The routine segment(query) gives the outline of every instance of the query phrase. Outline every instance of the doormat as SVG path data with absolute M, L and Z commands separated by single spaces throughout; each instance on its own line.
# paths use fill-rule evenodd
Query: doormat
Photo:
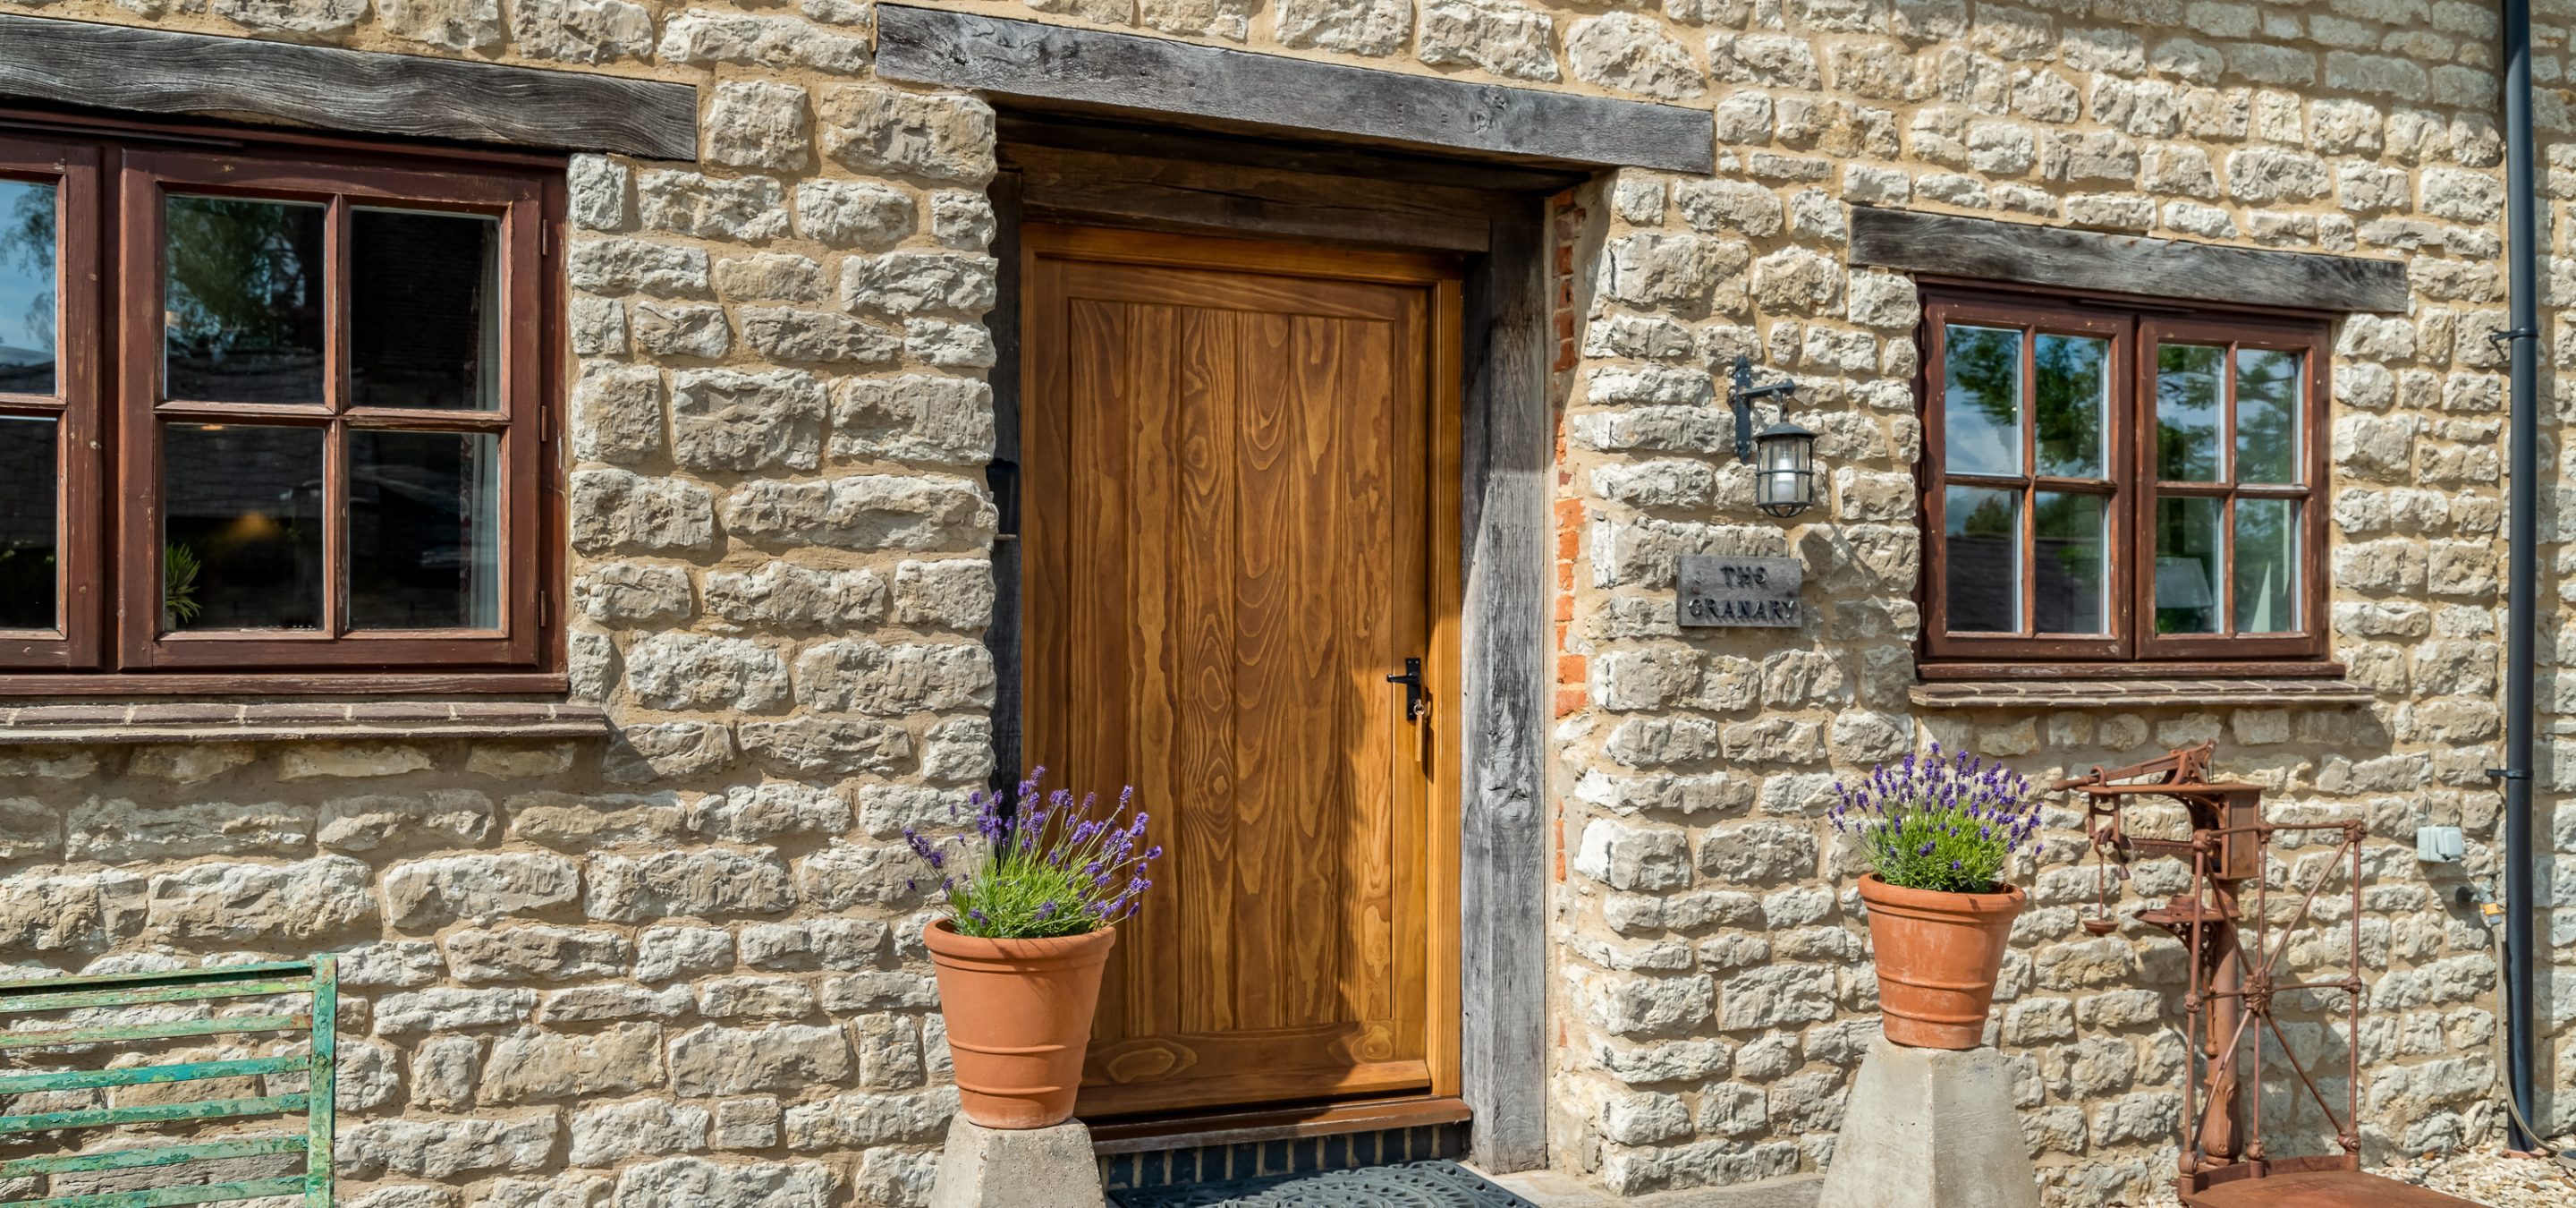
M 1486 1180 L 1453 1161 L 1435 1160 L 1392 1165 L 1113 1192 L 1110 1198 L 1121 1208 L 1537 1208 L 1530 1202 Z

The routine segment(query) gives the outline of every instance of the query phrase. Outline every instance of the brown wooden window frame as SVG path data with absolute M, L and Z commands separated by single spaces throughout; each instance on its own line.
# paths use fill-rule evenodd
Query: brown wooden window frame
M 1922 293 L 1920 402 L 1925 444 L 1919 479 L 1925 555 L 1920 593 L 1925 633 L 1918 664 L 1926 679 L 2011 678 L 2039 675 L 2162 676 L 2331 675 L 2326 558 L 2331 319 L 2324 315 L 1954 284 L 1926 284 Z M 2298 499 L 2297 629 L 2279 633 L 2158 634 L 2152 631 L 2157 501 L 2179 495 L 2221 498 L 2219 523 L 2229 542 L 2214 588 L 2221 627 L 2234 628 L 2235 506 L 2238 499 Z M 2022 474 L 1952 474 L 1946 462 L 1947 329 L 1954 324 L 2020 329 Z M 2019 489 L 2023 632 L 1950 631 L 1946 489 L 1952 484 Z M 2104 479 L 2053 478 L 2036 473 L 2034 357 L 2039 334 L 2094 336 L 2109 340 Z M 2106 635 L 2037 632 L 2034 492 L 2043 490 L 2105 495 Z M 2156 349 L 2166 342 L 2228 347 L 2220 436 L 2226 468 L 2223 482 L 2163 482 L 2157 474 L 2155 429 Z M 2240 346 L 2301 353 L 2300 443 L 2293 457 L 2301 479 L 2297 485 L 2237 484 L 2235 363 Z
M 564 512 L 559 425 L 563 294 L 555 233 L 565 209 L 560 158 L 383 146 L 327 137 L 178 128 L 0 111 L 0 176 L 57 186 L 57 391 L 50 400 L 0 394 L 0 415 L 53 415 L 59 427 L 57 629 L 0 631 L 0 696 L 266 692 L 552 692 L 564 688 L 559 609 Z M 172 420 L 311 428 L 324 433 L 320 629 L 165 630 L 162 622 L 161 425 Z M 171 192 L 314 203 L 324 207 L 324 397 L 317 403 L 218 403 L 163 398 L 163 198 Z M 472 629 L 354 629 L 349 610 L 349 433 L 371 430 L 490 434 L 497 439 L 497 627 Z M 359 206 L 484 215 L 497 220 L 498 394 L 494 410 L 354 406 L 351 373 L 351 211 Z

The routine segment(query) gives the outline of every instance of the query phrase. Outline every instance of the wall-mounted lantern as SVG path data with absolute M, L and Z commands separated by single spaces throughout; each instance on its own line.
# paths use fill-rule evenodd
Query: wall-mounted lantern
M 1803 512 L 1814 501 L 1813 431 L 1784 420 L 1753 431 L 1753 401 L 1776 396 L 1785 402 L 1797 386 L 1790 379 L 1756 387 L 1750 357 L 1739 355 L 1732 371 L 1729 398 L 1735 421 L 1735 450 L 1740 460 L 1754 463 L 1756 469 L 1755 500 L 1758 510 L 1775 517 L 1788 518 Z

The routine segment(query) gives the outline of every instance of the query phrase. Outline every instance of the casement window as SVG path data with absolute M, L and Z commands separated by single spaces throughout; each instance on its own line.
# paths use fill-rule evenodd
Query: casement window
M 186 673 L 306 676 L 337 684 L 360 672 L 539 672 L 551 668 L 547 583 L 558 569 L 550 397 L 557 377 L 548 224 L 560 206 L 559 174 L 545 165 L 136 133 L 51 139 L 0 130 L 0 685 L 12 691 L 80 691 L 97 679 L 142 691 Z
M 2323 319 L 2020 295 L 1928 291 L 1925 298 L 1926 672 L 2026 674 L 2052 664 L 2130 674 L 2162 666 L 2177 673 L 2269 672 L 2325 659 L 2323 420 L 2329 339 Z

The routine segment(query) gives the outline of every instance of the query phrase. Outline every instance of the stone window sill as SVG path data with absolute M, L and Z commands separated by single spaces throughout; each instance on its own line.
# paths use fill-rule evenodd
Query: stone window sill
M 2013 710 L 2084 708 L 2248 707 L 2306 705 L 2335 707 L 2369 704 L 2377 698 L 2371 689 L 2342 678 L 2249 678 L 2245 679 L 2023 680 L 2002 681 L 1962 680 L 1919 683 L 1910 690 L 1911 702 L 1923 708 Z
M 270 742 L 445 739 L 574 739 L 607 737 L 611 730 L 604 710 L 592 705 L 550 702 L 379 700 L 347 702 L 260 702 L 158 701 L 146 703 L 0 704 L 0 746 L 232 741 Z

